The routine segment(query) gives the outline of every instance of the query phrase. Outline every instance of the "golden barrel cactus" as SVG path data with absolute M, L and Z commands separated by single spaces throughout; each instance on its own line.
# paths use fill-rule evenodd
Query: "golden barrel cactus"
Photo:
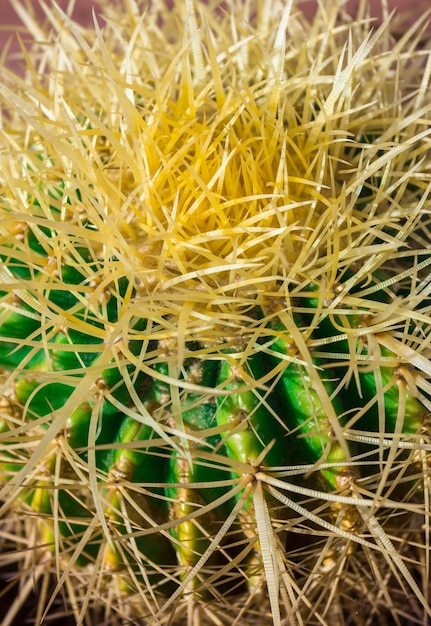
M 377 26 L 367 16 L 367 2 L 362 2 L 354 19 L 345 14 L 342 2 L 326 3 L 309 21 L 295 2 L 233 0 L 228 6 L 179 0 L 170 8 L 159 1 L 100 2 L 103 17 L 84 29 L 52 2 L 44 7 L 48 28 L 27 50 L 25 75 L 2 68 L 0 167 L 0 526 L 1 618 L 3 626 L 19 623 L 48 624 L 57 616 L 77 625 L 346 626 L 428 624 L 430 619 L 430 327 L 431 59 L 423 17 L 395 39 L 390 16 Z

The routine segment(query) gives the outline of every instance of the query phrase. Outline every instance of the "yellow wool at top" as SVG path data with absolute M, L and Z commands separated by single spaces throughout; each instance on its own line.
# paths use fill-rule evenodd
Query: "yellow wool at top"
M 2 67 L 0 90 L 0 577 L 7 582 L 0 592 L 0 620 L 3 626 L 64 622 L 78 626 L 140 624 L 152 626 L 348 626 L 427 624 L 431 616 L 429 577 L 431 412 L 430 217 L 431 58 L 426 15 L 396 37 L 403 16 L 385 15 L 381 24 L 371 19 L 365 0 L 351 18 L 340 1 L 320 5 L 310 21 L 297 2 L 235 0 L 227 5 L 177 0 L 169 7 L 159 0 L 98 0 L 99 16 L 91 27 L 82 27 L 52 1 L 42 5 L 46 21 L 42 25 L 24 2 L 18 12 L 35 41 L 22 46 L 23 73 Z

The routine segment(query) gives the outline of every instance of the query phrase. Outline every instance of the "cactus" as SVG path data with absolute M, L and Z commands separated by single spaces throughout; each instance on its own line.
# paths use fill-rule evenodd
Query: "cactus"
M 311 625 L 426 624 L 431 618 L 429 578 L 430 512 L 429 468 L 431 387 L 429 290 L 430 242 L 430 56 L 425 44 L 425 16 L 395 40 L 389 17 L 374 28 L 362 1 L 355 20 L 344 12 L 341 1 L 321 8 L 310 22 L 293 2 L 231 3 L 230 9 L 178 0 L 169 11 L 161 2 L 130 1 L 103 6 L 106 21 L 86 30 L 54 4 L 44 7 L 50 30 L 27 51 L 25 77 L 3 68 L 0 180 L 0 386 L 0 569 L 4 581 L 2 626 L 24 618 L 35 624 L 69 615 L 73 624 L 226 625 Z

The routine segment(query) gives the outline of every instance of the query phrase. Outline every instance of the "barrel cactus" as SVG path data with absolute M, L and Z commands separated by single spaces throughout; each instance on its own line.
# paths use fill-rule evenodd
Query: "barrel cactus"
M 179 0 L 169 9 L 161 2 L 100 3 L 104 18 L 83 29 L 54 4 L 45 7 L 48 29 L 27 51 L 25 76 L 3 68 L 1 128 L 0 315 L 0 530 L 3 626 L 50 623 L 57 615 L 78 625 L 346 625 L 430 623 L 430 335 L 431 66 L 423 19 L 394 38 L 390 16 L 377 26 L 367 16 L 364 1 L 355 20 L 346 15 L 341 2 L 327 3 L 309 22 L 294 2 L 231 2 L 228 7 Z

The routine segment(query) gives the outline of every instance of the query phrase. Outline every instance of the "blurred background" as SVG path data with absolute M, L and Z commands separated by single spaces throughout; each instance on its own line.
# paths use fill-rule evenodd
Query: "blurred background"
M 19 49 L 16 33 L 26 34 L 18 13 L 20 4 L 29 7 L 40 20 L 44 21 L 44 14 L 39 4 L 39 0 L 0 0 L 1 9 L 0 22 L 0 55 L 4 60 L 5 54 L 5 44 L 10 40 L 10 47 L 7 53 L 8 60 L 10 55 L 14 56 Z M 384 11 L 390 12 L 394 8 L 405 13 L 403 22 L 412 20 L 431 8 L 430 0 L 372 0 L 328 0 L 332 2 L 338 2 L 345 5 L 351 14 L 355 16 L 359 4 L 362 3 L 370 9 L 371 14 L 380 19 Z M 58 5 L 64 10 L 69 10 L 74 18 L 82 24 L 89 25 L 93 22 L 92 13 L 93 7 L 97 7 L 97 0 L 57 0 Z M 301 5 L 305 13 L 310 16 L 314 13 L 318 0 L 302 0 Z M 197 0 L 198 5 L 206 0 Z M 225 0 L 225 4 L 229 4 L 229 0 Z M 327 0 L 322 1 L 324 7 Z M 144 3 L 152 1 L 144 0 Z M 47 5 L 51 3 L 46 0 Z
M 29 34 L 20 17 L 20 12 L 19 5 L 26 7 L 33 13 L 36 19 L 43 23 L 46 21 L 46 17 L 40 5 L 38 0 L 0 0 L 0 58 L 3 64 L 6 62 L 8 66 L 18 71 L 20 66 L 19 60 L 20 46 L 19 47 L 18 35 L 22 38 L 24 43 L 29 42 Z M 57 4 L 65 11 L 71 10 L 72 17 L 81 24 L 86 25 L 91 25 L 93 21 L 92 11 L 93 7 L 96 3 L 91 0 L 57 0 Z M 49 0 L 45 3 L 49 6 Z M 37 33 L 32 33 L 34 37 Z

